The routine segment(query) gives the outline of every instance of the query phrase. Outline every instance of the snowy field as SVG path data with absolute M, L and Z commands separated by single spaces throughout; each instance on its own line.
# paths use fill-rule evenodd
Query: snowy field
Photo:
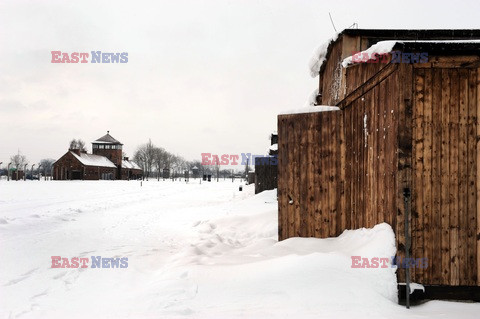
M 394 252 L 394 239 L 390 226 L 383 224 L 369 230 L 347 231 L 336 239 L 291 239 L 277 243 L 277 207 L 275 191 L 270 191 L 254 196 L 252 186 L 245 187 L 243 192 L 239 192 L 237 182 L 226 181 L 207 183 L 192 180 L 188 183 L 164 181 L 139 182 L 135 181 L 49 182 L 38 181 L 0 182 L 0 318 L 7 318 L 318 318 L 479 318 L 480 304 L 432 301 L 408 310 L 396 304 L 396 280 L 393 268 L 377 269 L 352 269 L 350 255 L 391 256 Z M 88 268 L 51 268 L 51 256 L 78 257 L 128 258 L 128 268 L 91 268 L 91 261 Z

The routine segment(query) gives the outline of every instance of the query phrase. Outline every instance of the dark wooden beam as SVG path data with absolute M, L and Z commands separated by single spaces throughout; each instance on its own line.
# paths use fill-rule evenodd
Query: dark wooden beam
M 349 106 L 353 102 L 364 95 L 376 86 L 387 78 L 394 72 L 398 69 L 398 64 L 389 63 L 383 68 L 374 75 L 363 84 L 354 90 L 348 95 L 344 99 L 337 103 L 337 106 L 342 110 Z M 354 65 L 350 67 L 358 67 Z

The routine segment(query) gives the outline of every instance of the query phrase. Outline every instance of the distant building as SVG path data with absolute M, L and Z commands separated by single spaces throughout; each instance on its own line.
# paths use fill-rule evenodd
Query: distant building
M 110 135 L 108 130 L 106 135 L 92 142 L 92 155 L 79 149 L 71 149 L 53 164 L 53 180 L 93 180 L 136 179 L 141 177 L 143 173 L 142 169 L 135 163 L 122 155 L 122 150 L 123 144 L 118 141 Z
M 194 178 L 198 178 L 199 176 L 199 168 L 196 166 L 195 165 L 192 169 L 191 168 L 192 172 Z
M 11 180 L 23 180 L 25 176 L 25 172 L 22 170 L 18 170 L 15 168 L 11 169 L 10 170 L 10 175 L 9 175 Z
M 270 136 L 270 146 L 268 150 L 268 155 L 263 157 L 255 157 L 255 194 L 262 192 L 266 190 L 272 190 L 277 188 L 277 166 L 278 144 L 278 132 L 273 132 Z

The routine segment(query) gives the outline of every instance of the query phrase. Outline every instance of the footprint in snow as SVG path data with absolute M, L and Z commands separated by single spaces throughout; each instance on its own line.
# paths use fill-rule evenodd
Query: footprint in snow
M 48 290 L 44 290 L 44 291 L 38 294 L 31 297 L 31 301 L 32 300 L 39 297 L 44 296 L 48 294 Z
M 94 253 L 96 251 L 86 251 L 82 252 L 78 255 L 81 257 L 82 257 L 88 254 Z
M 178 311 L 178 314 L 183 315 L 189 315 L 193 314 L 193 310 L 187 307 L 188 308 L 181 309 L 183 310 Z
M 19 277 L 15 279 L 9 281 L 8 283 L 4 284 L 4 286 L 10 286 L 18 283 L 30 277 L 32 273 L 33 273 L 40 268 L 35 268 L 23 274 Z
M 198 221 L 194 222 L 195 223 L 191 226 L 194 227 L 198 226 L 201 222 L 202 221 Z
M 59 279 L 65 276 L 67 273 L 65 270 L 64 272 L 62 272 L 52 277 L 52 279 Z
M 18 283 L 28 278 L 29 277 L 21 277 L 14 279 L 3 285 L 6 286 L 10 286 Z
M 34 272 L 40 268 L 35 268 L 21 275 L 22 276 L 28 276 L 32 274 Z

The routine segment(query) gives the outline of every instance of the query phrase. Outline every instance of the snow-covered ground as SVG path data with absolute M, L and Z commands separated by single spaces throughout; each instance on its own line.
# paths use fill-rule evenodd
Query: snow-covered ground
M 406 316 L 413 318 L 478 318 L 480 304 L 433 301 L 408 310 L 396 304 L 395 275 L 392 268 L 368 269 L 351 268 L 351 255 L 390 257 L 394 252 L 394 239 L 390 226 L 383 224 L 369 230 L 347 231 L 335 239 L 291 239 L 277 243 L 277 207 L 275 191 L 269 191 L 253 196 L 253 186 L 246 186 L 241 193 L 238 189 L 239 182 L 224 181 L 208 183 L 191 180 L 189 184 L 167 181 L 139 182 L 135 181 L 49 182 L 38 181 L 0 182 L 0 317 L 5 318 L 170 318 L 288 318 L 402 318 Z M 51 268 L 51 256 L 74 257 L 129 257 L 127 268 L 82 268 Z

